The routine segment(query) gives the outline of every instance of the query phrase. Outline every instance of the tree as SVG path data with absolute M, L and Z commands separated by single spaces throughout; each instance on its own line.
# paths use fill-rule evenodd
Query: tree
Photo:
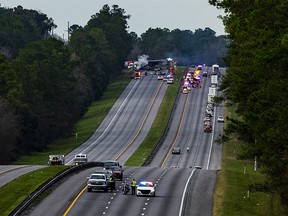
M 71 127 L 71 115 L 69 108 L 73 101 L 73 93 L 72 89 L 74 80 L 69 70 L 69 56 L 62 42 L 55 39 L 48 39 L 48 40 L 31 43 L 30 45 L 21 51 L 19 56 L 16 60 L 15 65 L 16 70 L 21 83 L 21 90 L 17 96 L 18 103 L 16 104 L 17 112 L 21 119 L 23 136 L 20 145 L 22 150 L 35 150 L 42 151 L 50 141 L 60 136 Z
M 22 6 L 18 6 L 12 9 L 0 7 L 0 17 L 1 15 L 0 23 L 0 30 L 1 28 L 0 37 L 0 52 L 2 49 L 2 53 L 9 57 L 15 57 L 20 49 L 24 47 L 29 43 L 36 40 L 40 40 L 46 38 L 50 35 L 52 30 L 57 27 L 54 23 L 53 18 L 48 18 L 46 14 L 43 14 L 34 10 L 29 10 L 25 9 L 24 10 Z
M 279 0 L 275 1 L 248 1 L 210 0 L 209 2 L 217 7 L 224 9 L 227 14 L 223 19 L 225 27 L 231 42 L 227 55 L 225 58 L 229 66 L 221 89 L 224 89 L 226 95 L 232 102 L 237 104 L 237 112 L 243 119 L 243 123 L 240 129 L 246 128 L 246 137 L 249 137 L 245 150 L 242 156 L 248 158 L 254 157 L 256 154 L 260 162 L 267 177 L 268 183 L 270 190 L 278 192 L 281 195 L 283 203 L 287 206 L 288 200 L 288 150 L 287 123 L 287 110 L 288 106 L 287 101 L 288 92 L 287 85 L 287 68 L 288 64 L 287 51 L 287 34 L 288 24 L 286 21 L 288 6 L 288 2 Z
M 20 126 L 13 110 L 6 100 L 4 98 L 0 97 L 0 141 L 1 139 L 0 146 L 1 155 L 0 159 L 0 163 L 3 164 L 9 163 L 14 156 L 15 158 L 14 151 L 15 151 L 17 138 L 19 137 L 19 126 Z
M 92 16 L 85 28 L 91 29 L 92 28 L 97 28 L 101 29 L 104 33 L 110 49 L 115 57 L 114 69 L 110 71 L 113 74 L 119 72 L 119 68 L 122 68 L 125 61 L 127 57 L 132 49 L 132 43 L 133 37 L 127 32 L 128 26 L 127 21 L 130 17 L 129 15 L 125 15 L 125 10 L 118 7 L 118 5 L 113 5 L 111 9 L 106 3 L 99 12 Z

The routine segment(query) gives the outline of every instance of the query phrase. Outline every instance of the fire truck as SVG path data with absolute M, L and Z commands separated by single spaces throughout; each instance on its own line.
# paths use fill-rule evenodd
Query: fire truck
M 139 71 L 135 71 L 134 74 L 134 79 L 140 79 L 141 75 L 141 72 Z

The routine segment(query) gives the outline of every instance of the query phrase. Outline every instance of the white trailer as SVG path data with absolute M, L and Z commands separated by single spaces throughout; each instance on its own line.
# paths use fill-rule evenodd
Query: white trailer
M 211 75 L 211 84 L 213 84 L 217 85 L 218 83 L 218 76 L 216 75 Z
M 217 96 L 217 89 L 214 87 L 209 87 L 209 91 L 208 95 L 215 96 Z
M 214 102 L 213 99 L 214 95 L 209 95 L 208 93 L 208 103 L 213 103 Z
M 218 75 L 219 71 L 220 73 L 220 69 L 219 65 L 215 64 L 213 65 L 212 66 L 212 74 L 214 75 Z

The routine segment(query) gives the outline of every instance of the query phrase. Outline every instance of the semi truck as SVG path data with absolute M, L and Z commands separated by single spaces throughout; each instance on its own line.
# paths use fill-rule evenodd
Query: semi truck
M 214 75 L 218 75 L 220 71 L 220 69 L 219 65 L 215 64 L 213 65 L 212 66 L 212 73 L 210 74 Z
M 211 75 L 211 84 L 219 85 L 218 84 L 218 76 L 216 75 Z

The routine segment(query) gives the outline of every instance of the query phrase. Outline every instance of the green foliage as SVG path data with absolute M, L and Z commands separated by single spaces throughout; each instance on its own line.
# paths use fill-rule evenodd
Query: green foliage
M 44 182 L 61 171 L 65 169 L 67 169 L 67 167 L 63 166 L 54 166 L 46 168 L 45 168 L 31 172 L 27 174 L 23 175 L 9 183 L 0 188 L 0 194 L 1 198 L 0 207 L 0 211 L 2 215 L 9 215 L 10 212 L 14 209 L 37 188 Z
M 189 30 L 183 30 L 175 29 L 171 31 L 165 27 L 164 29 L 158 28 L 153 29 L 149 28 L 146 32 L 141 35 L 141 39 L 139 43 L 142 51 L 147 54 L 153 59 L 157 59 L 165 57 L 169 57 L 177 60 L 179 64 L 184 65 L 191 64 L 195 64 L 203 62 L 209 65 L 216 63 L 223 65 L 222 57 L 226 51 L 226 46 L 228 45 L 228 41 L 222 36 L 216 37 L 214 31 L 209 28 L 201 29 L 197 29 L 194 33 Z
M 130 52 L 132 48 L 132 40 L 133 40 L 132 36 L 127 32 L 128 26 L 127 20 L 131 17 L 129 15 L 125 15 L 125 10 L 121 8 L 120 9 L 118 5 L 114 5 L 110 8 L 106 3 L 99 12 L 92 16 L 88 23 L 86 27 L 88 29 L 94 28 L 98 28 L 102 30 L 105 34 L 109 47 L 114 56 L 114 66 L 115 66 L 113 74 L 121 72 L 116 69 L 123 67 L 123 62 L 125 62 L 127 57 Z
M 148 134 L 145 139 L 142 143 L 128 160 L 126 161 L 125 166 L 142 166 L 146 159 L 149 157 L 159 141 L 164 132 L 170 116 L 166 113 L 171 113 L 178 93 L 181 82 L 181 78 L 183 74 L 182 71 L 185 69 L 181 66 L 175 77 L 176 82 L 172 85 L 169 85 L 166 92 L 152 126 Z
M 237 128 L 235 130 L 225 134 L 229 134 L 229 139 L 224 141 L 222 155 L 222 167 L 217 174 L 217 183 L 214 195 L 213 215 L 270 215 L 286 215 L 285 210 L 281 205 L 281 200 L 279 194 L 273 193 L 270 186 L 265 183 L 265 177 L 261 171 L 262 170 L 262 166 L 256 171 L 254 171 L 254 163 L 250 160 L 239 160 L 239 155 L 243 151 L 242 147 L 245 143 L 238 139 Z M 227 130 L 227 124 L 233 119 L 233 125 L 238 123 L 235 119 L 241 120 L 235 111 L 237 106 L 231 106 L 225 109 L 226 116 L 228 117 L 228 121 L 225 122 L 225 127 Z
M 0 7 L 0 46 L 3 53 L 7 56 L 11 57 L 15 57 L 20 49 L 24 47 L 29 43 L 33 41 L 42 39 L 48 37 L 48 36 L 52 29 L 56 28 L 56 25 L 54 24 L 52 19 L 47 17 L 47 15 L 37 12 L 39 11 L 23 9 L 22 5 L 14 8 L 6 8 Z
M 288 64 L 287 51 L 287 35 L 288 27 L 287 18 L 288 2 L 280 0 L 274 1 L 249 1 L 249 0 L 237 1 L 223 0 L 225 1 L 209 0 L 210 3 L 229 12 L 223 19 L 229 37 L 232 41 L 225 59 L 229 67 L 221 88 L 225 90 L 226 97 L 231 99 L 233 103 L 237 103 L 237 112 L 242 118 L 242 125 L 238 129 L 240 135 L 246 130 L 246 136 L 240 136 L 240 138 L 249 137 L 249 142 L 244 145 L 244 154 L 241 156 L 248 158 L 253 155 L 257 155 L 266 175 L 270 189 L 281 194 L 282 201 L 287 207 L 288 199 L 288 160 L 287 113 L 288 107 L 287 98 L 288 94 L 287 83 L 287 68 Z
M 71 127 L 71 121 L 69 107 L 73 98 L 73 92 L 71 92 L 73 85 L 73 78 L 69 70 L 68 56 L 63 43 L 55 39 L 48 39 L 48 40 L 31 43 L 30 45 L 21 51 L 15 63 L 15 69 L 21 85 L 21 89 L 16 98 L 19 102 L 16 104 L 17 112 L 23 124 L 23 139 L 21 143 L 21 149 L 30 149 L 40 150 L 44 148 L 47 143 L 63 134 L 65 130 Z
M 66 155 L 87 140 L 95 131 L 102 122 L 107 115 L 113 105 L 127 85 L 130 80 L 128 74 L 124 74 L 114 79 L 108 86 L 107 89 L 103 94 L 101 100 L 93 102 L 89 107 L 85 113 L 78 122 L 77 122 L 73 131 L 62 138 L 56 140 L 49 144 L 45 150 L 41 152 L 33 152 L 28 156 L 22 156 L 16 161 L 12 164 L 33 164 L 37 165 L 41 164 L 46 165 L 48 160 L 48 156 L 54 154 L 62 154 Z M 77 134 L 77 141 L 76 138 L 76 132 Z
M 48 19 L 46 15 L 33 10 L 27 10 L 19 6 L 13 9 L 0 8 L 0 51 L 9 57 L 15 57 L 11 61 L 0 55 L 0 94 L 5 103 L 1 101 L 0 115 L 5 111 L 8 117 L 12 115 L 10 128 L 19 128 L 9 138 L 5 135 L 9 127 L 0 127 L 0 139 L 5 138 L 6 142 L 0 148 L 5 149 L 8 156 L 4 161 L 14 160 L 20 154 L 28 154 L 33 151 L 45 151 L 49 143 L 72 132 L 74 128 L 74 123 L 82 116 L 93 101 L 100 99 L 107 88 L 109 82 L 122 72 L 123 63 L 131 49 L 133 36 L 127 32 L 127 20 L 130 16 L 124 15 L 125 11 L 114 4 L 111 9 L 106 4 L 101 11 L 92 17 L 87 26 L 83 27 L 76 25 L 72 25 L 69 30 L 70 40 L 68 44 L 50 37 L 49 33 L 55 26 L 52 19 Z M 17 139 L 17 148 L 13 151 L 15 143 Z

